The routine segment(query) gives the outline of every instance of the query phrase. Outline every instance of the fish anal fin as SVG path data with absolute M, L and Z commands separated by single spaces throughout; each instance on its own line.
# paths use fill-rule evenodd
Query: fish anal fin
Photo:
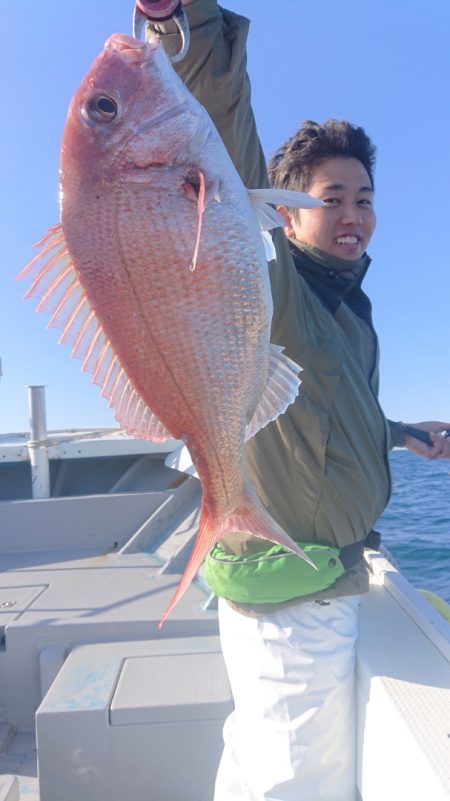
M 301 368 L 292 360 L 283 353 L 283 348 L 272 343 L 270 347 L 267 383 L 256 409 L 247 426 L 245 437 L 246 441 L 256 434 L 259 430 L 277 418 L 280 414 L 284 413 L 287 408 L 297 397 L 301 381 L 299 374 Z

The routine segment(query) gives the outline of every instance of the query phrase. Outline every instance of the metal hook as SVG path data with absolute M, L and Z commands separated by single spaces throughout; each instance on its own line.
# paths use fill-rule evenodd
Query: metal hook
M 182 39 L 181 48 L 179 52 L 173 56 L 169 57 L 171 62 L 176 62 L 182 60 L 185 56 L 188 50 L 190 41 L 190 33 L 188 21 L 181 2 L 176 3 L 174 0 L 153 0 L 136 0 L 136 4 L 134 9 L 132 26 L 133 34 L 138 39 L 142 38 L 142 32 L 148 20 L 155 22 L 160 22 L 173 18 L 179 30 Z

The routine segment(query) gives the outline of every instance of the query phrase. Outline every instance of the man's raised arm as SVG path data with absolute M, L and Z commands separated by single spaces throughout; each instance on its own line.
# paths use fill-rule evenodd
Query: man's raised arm
M 245 185 L 249 188 L 268 186 L 266 164 L 259 140 L 251 105 L 251 92 L 249 79 L 246 70 L 246 42 L 250 23 L 246 18 L 224 10 L 218 6 L 216 0 L 184 0 L 183 5 L 189 21 L 191 37 L 188 53 L 182 61 L 174 63 L 174 68 L 191 92 L 208 111 Z M 180 50 L 180 36 L 174 22 L 169 22 L 151 26 L 158 34 L 168 54 L 173 55 Z

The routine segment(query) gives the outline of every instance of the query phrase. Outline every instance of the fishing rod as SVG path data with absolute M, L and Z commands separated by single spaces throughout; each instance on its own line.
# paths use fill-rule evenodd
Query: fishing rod
M 418 428 L 409 425 L 403 424 L 402 427 L 402 432 L 425 443 L 428 446 L 432 447 L 434 444 L 428 433 Z M 443 433 L 445 438 L 450 437 L 450 430 L 445 430 Z
M 181 2 L 178 0 L 136 0 L 133 16 L 133 24 L 132 22 L 133 35 L 137 38 L 141 38 L 142 31 L 147 22 L 159 23 L 173 19 L 179 30 L 181 37 L 181 48 L 178 53 L 170 57 L 171 62 L 181 61 L 186 54 L 189 46 L 190 38 L 189 24 Z

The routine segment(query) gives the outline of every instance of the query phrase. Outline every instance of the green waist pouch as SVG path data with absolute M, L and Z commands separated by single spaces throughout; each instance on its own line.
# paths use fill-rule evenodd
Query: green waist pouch
M 238 556 L 226 553 L 217 543 L 207 556 L 203 576 L 206 581 L 216 595 L 238 603 L 280 603 L 294 598 L 318 593 L 333 585 L 346 571 L 339 558 L 340 548 L 308 543 L 297 543 L 316 565 L 317 571 L 297 555 L 277 544 L 267 550 L 247 556 Z

